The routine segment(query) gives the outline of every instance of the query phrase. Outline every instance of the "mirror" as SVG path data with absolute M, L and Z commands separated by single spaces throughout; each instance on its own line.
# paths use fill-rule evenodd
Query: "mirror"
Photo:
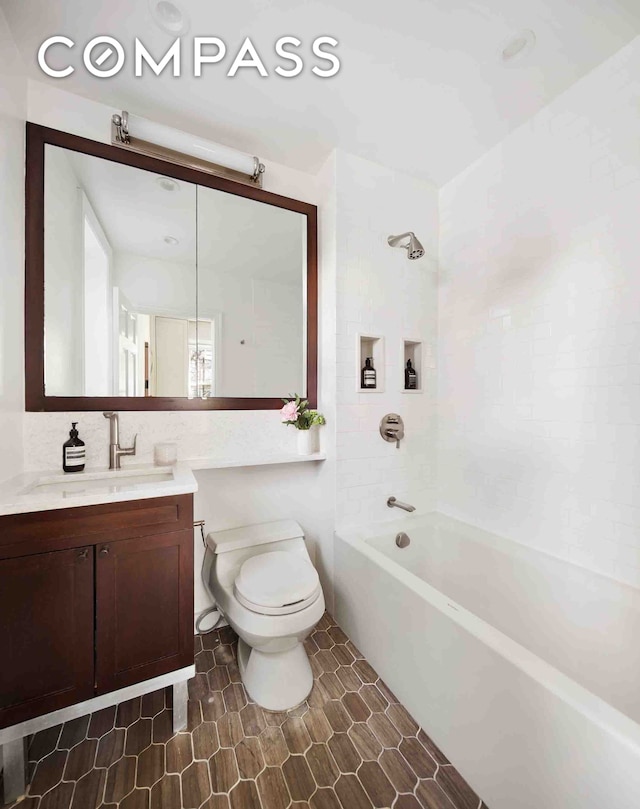
M 299 213 L 263 204 L 241 197 L 235 197 L 213 189 L 197 187 L 198 306 L 198 361 L 201 365 L 201 395 L 255 397 L 263 395 L 278 397 L 292 391 L 305 391 L 305 353 L 304 348 L 306 284 L 306 218 Z
M 27 342 L 40 338 L 42 379 L 38 380 L 27 362 L 27 405 L 29 409 L 175 409 L 280 407 L 280 398 L 296 391 L 314 401 L 316 381 L 316 317 L 315 207 L 207 174 L 31 125 L 28 132 L 27 184 L 43 179 L 43 206 L 27 207 Z M 38 217 L 43 225 L 41 250 L 28 235 L 37 229 Z M 33 286 L 42 283 L 39 302 Z M 40 306 L 43 310 L 42 327 L 37 326 Z

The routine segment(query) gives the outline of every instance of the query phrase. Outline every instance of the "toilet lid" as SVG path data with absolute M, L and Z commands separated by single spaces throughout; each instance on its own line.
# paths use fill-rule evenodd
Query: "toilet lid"
M 273 551 L 251 557 L 242 564 L 234 586 L 236 596 L 240 602 L 253 611 L 265 614 L 287 614 L 299 611 L 315 601 L 319 595 L 321 590 L 317 572 L 308 560 L 295 554 L 283 551 Z

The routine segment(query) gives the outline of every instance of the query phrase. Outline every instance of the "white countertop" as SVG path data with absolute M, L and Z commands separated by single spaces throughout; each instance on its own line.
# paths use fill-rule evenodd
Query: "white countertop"
M 252 457 L 221 458 L 213 457 L 196 458 L 184 461 L 187 466 L 194 470 L 217 469 L 245 467 L 321 461 L 326 460 L 326 454 L 321 452 L 305 455 L 280 452 L 270 455 L 264 455 Z
M 53 510 L 196 493 L 198 485 L 190 466 L 180 463 L 170 467 L 157 467 L 151 464 L 128 465 L 120 470 L 89 469 L 82 472 L 65 474 L 59 471 L 27 473 L 16 477 L 0 485 L 0 515 L 6 515 Z
M 0 516 L 7 515 L 112 503 L 194 493 L 198 490 L 198 484 L 192 470 L 219 469 L 323 461 L 327 456 L 321 452 L 308 455 L 299 455 L 287 453 L 240 458 L 223 458 L 209 457 L 187 460 L 170 467 L 158 467 L 152 464 L 126 464 L 121 470 L 89 469 L 79 473 L 64 473 L 58 470 L 26 473 L 0 484 Z

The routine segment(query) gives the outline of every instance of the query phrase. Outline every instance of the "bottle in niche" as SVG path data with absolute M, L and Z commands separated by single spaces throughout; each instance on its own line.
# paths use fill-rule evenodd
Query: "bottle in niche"
M 85 467 L 85 443 L 78 437 L 77 422 L 73 422 L 69 438 L 63 445 L 63 470 L 68 473 L 79 472 L 83 471 Z
M 409 359 L 407 362 L 405 370 L 405 390 L 416 390 L 418 384 L 417 373 L 412 366 L 412 361 Z
M 377 382 L 377 373 L 373 366 L 373 358 L 366 358 L 365 364 L 362 370 L 361 381 L 361 385 L 362 389 L 375 389 Z

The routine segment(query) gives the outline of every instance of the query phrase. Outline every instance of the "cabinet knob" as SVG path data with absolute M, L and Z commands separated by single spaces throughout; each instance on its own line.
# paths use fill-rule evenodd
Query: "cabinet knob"
M 85 548 L 86 549 L 81 550 L 78 555 L 78 558 L 83 561 L 87 560 L 89 552 L 89 549 Z
M 108 555 L 109 553 L 109 547 L 107 546 L 103 546 L 100 550 L 99 552 L 99 556 L 104 557 Z

